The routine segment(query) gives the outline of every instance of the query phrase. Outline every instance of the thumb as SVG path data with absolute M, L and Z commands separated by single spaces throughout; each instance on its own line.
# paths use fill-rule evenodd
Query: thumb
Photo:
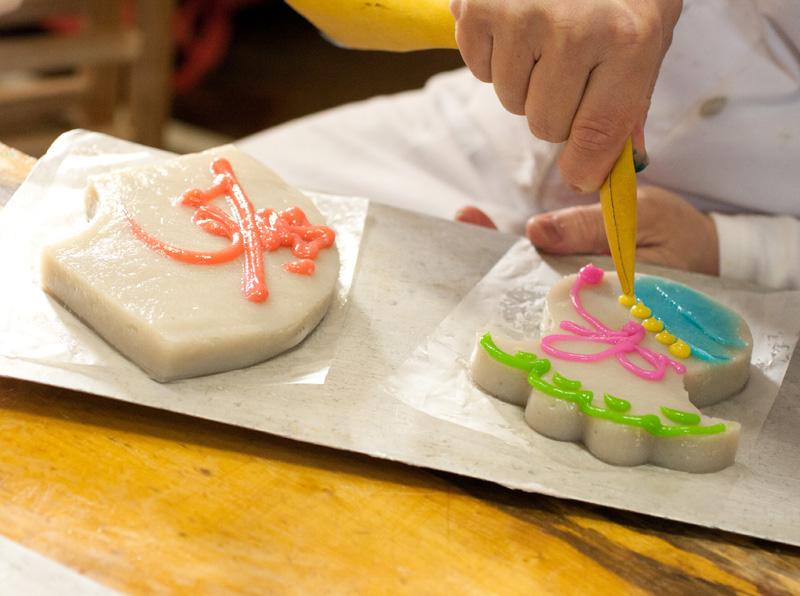
M 528 237 L 536 248 L 544 252 L 556 254 L 610 254 L 604 228 L 600 204 L 596 204 L 566 208 L 535 216 L 529 220 L 526 229 Z

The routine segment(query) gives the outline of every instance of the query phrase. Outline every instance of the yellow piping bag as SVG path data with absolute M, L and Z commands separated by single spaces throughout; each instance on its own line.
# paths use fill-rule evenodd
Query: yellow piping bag
M 600 198 L 606 234 L 610 250 L 624 295 L 632 298 L 634 294 L 634 282 L 637 220 L 637 209 L 636 176 L 632 153 L 632 141 L 630 137 L 626 141 L 622 152 L 616 161 L 608 177 L 600 188 Z
M 327 37 L 336 44 L 352 49 L 383 50 L 401 52 L 436 48 L 456 49 L 455 22 L 449 8 L 449 0 L 286 0 L 288 4 L 312 23 Z

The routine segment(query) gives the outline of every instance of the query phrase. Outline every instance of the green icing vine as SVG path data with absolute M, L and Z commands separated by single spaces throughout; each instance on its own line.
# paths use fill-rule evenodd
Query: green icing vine
M 693 413 L 677 410 L 663 406 L 661 409 L 662 414 L 671 421 L 690 426 L 698 425 L 701 421 L 700 415 Z
M 724 432 L 726 427 L 721 423 L 709 426 L 699 426 L 700 415 L 664 407 L 660 411 L 670 420 L 680 425 L 674 426 L 664 425 L 656 414 L 636 415 L 625 414 L 631 407 L 629 401 L 604 393 L 604 401 L 608 409 L 593 405 L 593 391 L 582 389 L 580 381 L 568 379 L 555 371 L 552 378 L 552 383 L 542 378 L 552 367 L 548 359 L 540 359 L 534 354 L 522 351 L 512 355 L 501 350 L 494 342 L 490 334 L 486 333 L 481 337 L 480 344 L 493 359 L 508 366 L 528 372 L 528 382 L 532 387 L 549 396 L 577 404 L 584 414 L 622 424 L 639 427 L 656 436 L 663 437 L 691 435 L 710 435 Z
M 581 388 L 581 382 L 576 380 L 572 380 L 562 376 L 558 372 L 554 372 L 552 379 L 553 384 L 558 387 L 567 390 L 577 390 Z
M 604 401 L 608 408 L 614 411 L 623 413 L 628 411 L 631 407 L 630 402 L 621 398 L 618 398 L 607 393 L 604 393 Z

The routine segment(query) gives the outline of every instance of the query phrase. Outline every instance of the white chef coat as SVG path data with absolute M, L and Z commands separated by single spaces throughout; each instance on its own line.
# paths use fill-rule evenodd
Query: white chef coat
M 703 209 L 713 210 L 719 237 L 722 275 L 774 287 L 800 287 L 800 123 L 800 0 L 687 0 L 656 87 L 646 129 L 647 148 L 651 164 L 640 176 L 640 182 L 672 189 Z M 422 90 L 368 100 L 307 117 L 245 139 L 240 145 L 301 187 L 358 195 L 447 218 L 464 205 L 475 205 L 486 211 L 503 230 L 520 233 L 528 217 L 534 213 L 596 200 L 596 196 L 578 196 L 561 183 L 555 163 L 560 147 L 532 138 L 524 118 L 503 111 L 490 85 L 480 83 L 463 69 L 434 77 Z

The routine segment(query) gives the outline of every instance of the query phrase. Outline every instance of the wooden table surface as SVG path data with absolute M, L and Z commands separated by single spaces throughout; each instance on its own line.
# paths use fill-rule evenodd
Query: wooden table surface
M 130 593 L 362 593 L 615 593 L 800 593 L 800 549 L 542 496 L 520 493 L 486 483 L 295 442 L 245 430 L 22 381 L 0 378 L 0 533 L 113 588 Z

